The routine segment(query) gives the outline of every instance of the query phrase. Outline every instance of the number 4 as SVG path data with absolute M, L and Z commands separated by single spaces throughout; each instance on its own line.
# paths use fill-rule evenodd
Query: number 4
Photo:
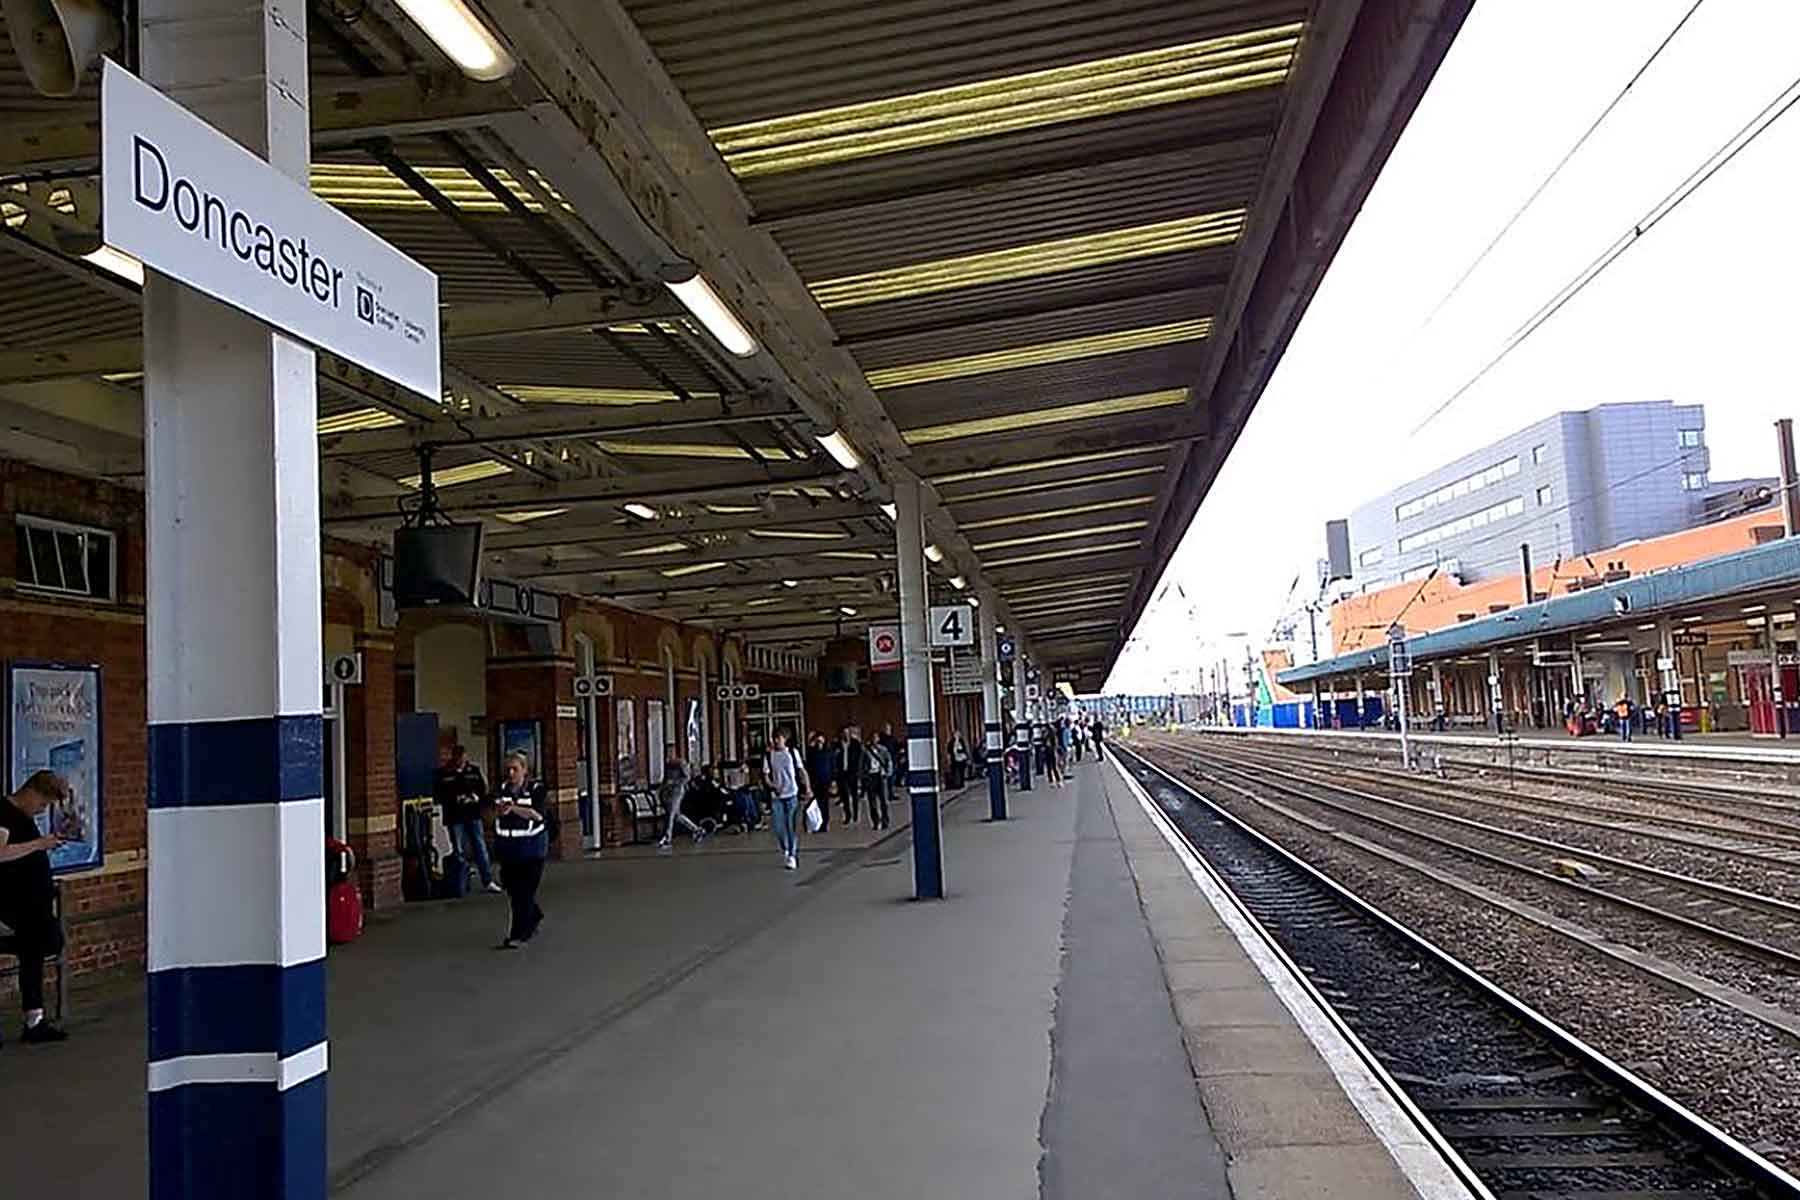
M 952 609 L 946 616 L 940 626 L 940 632 L 950 639 L 959 640 L 962 636 L 962 614 L 960 609 Z

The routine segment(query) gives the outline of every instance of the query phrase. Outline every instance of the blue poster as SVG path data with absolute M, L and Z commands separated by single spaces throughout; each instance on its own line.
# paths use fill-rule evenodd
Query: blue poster
M 53 871 L 61 872 L 100 866 L 103 861 L 100 667 L 14 662 L 8 671 L 8 791 L 17 790 L 32 773 L 47 769 L 62 777 L 68 786 L 68 797 L 36 818 L 44 833 L 61 835 L 68 841 L 50 853 Z

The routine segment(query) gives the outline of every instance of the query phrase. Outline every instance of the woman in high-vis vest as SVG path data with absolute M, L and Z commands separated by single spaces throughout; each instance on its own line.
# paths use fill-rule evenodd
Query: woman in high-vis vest
M 545 916 L 535 900 L 548 852 L 548 805 L 544 785 L 532 778 L 530 765 L 523 754 L 511 753 L 504 760 L 505 780 L 496 793 L 496 847 L 501 869 L 502 883 L 511 903 L 510 929 L 499 949 L 518 949 L 531 940 Z

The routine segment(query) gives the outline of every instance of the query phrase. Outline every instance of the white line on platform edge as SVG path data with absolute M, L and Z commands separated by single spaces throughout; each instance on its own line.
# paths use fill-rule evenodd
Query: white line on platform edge
M 1445 1161 L 1441 1149 L 1428 1140 L 1345 1037 L 1243 915 L 1139 783 L 1113 757 L 1108 760 L 1161 836 L 1174 852 L 1197 887 L 1320 1054 L 1347 1096 L 1423 1200 L 1493 1200 L 1486 1190 L 1472 1192 Z

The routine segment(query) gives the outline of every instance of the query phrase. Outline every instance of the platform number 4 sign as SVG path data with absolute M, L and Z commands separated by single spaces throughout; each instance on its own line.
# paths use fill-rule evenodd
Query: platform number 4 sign
M 973 646 L 975 637 L 974 611 L 971 605 L 944 605 L 930 607 L 930 644 L 934 647 Z

